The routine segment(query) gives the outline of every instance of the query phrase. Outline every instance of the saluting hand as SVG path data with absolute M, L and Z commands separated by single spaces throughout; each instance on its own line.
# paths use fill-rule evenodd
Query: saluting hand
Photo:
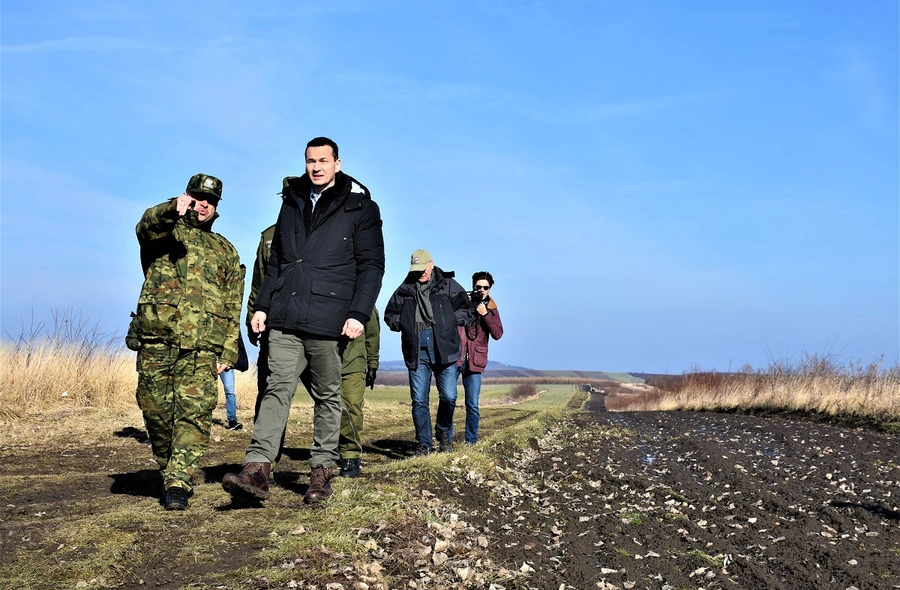
M 196 201 L 189 193 L 186 192 L 176 198 L 176 209 L 179 215 L 180 216 L 184 216 L 188 211 L 192 209 Z

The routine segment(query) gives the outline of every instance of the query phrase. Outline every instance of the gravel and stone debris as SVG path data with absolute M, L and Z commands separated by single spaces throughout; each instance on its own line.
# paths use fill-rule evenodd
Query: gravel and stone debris
M 492 566 L 517 573 L 503 582 L 507 588 L 714 588 L 868 589 L 900 588 L 900 439 L 893 435 L 799 420 L 731 414 L 676 412 L 585 413 L 560 423 L 534 444 L 497 466 L 494 478 L 456 477 L 433 491 L 487 541 Z

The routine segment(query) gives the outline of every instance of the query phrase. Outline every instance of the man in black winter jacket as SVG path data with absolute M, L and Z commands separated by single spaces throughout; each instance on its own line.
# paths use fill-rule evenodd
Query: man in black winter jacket
M 435 434 L 441 451 L 452 451 L 453 415 L 456 407 L 457 389 L 457 372 L 455 366 L 461 355 L 461 347 L 457 326 L 466 326 L 474 321 L 474 313 L 466 291 L 453 279 L 454 273 L 437 268 L 430 253 L 425 250 L 416 250 L 411 257 L 410 271 L 406 279 L 394 292 L 385 309 L 385 322 L 392 331 L 401 332 L 401 345 L 405 363 L 408 367 L 413 420 L 416 432 L 417 455 L 425 455 L 431 452 L 433 445 L 429 404 L 429 395 L 431 380 L 434 373 L 439 396 L 439 403 L 435 426 Z
M 222 486 L 232 494 L 247 494 L 263 500 L 268 497 L 269 474 L 279 448 L 300 374 L 309 366 L 311 377 L 310 393 L 314 401 L 314 437 L 310 460 L 310 485 L 304 499 L 308 504 L 329 498 L 334 465 L 339 461 L 338 446 L 341 415 L 341 352 L 347 341 L 360 337 L 377 301 L 384 272 L 384 245 L 379 208 L 363 185 L 341 171 L 337 144 L 321 136 L 308 142 L 306 150 L 306 175 L 284 179 L 283 203 L 279 214 L 266 273 L 255 299 L 251 328 L 258 335 L 268 330 L 268 378 L 241 473 L 225 475 Z

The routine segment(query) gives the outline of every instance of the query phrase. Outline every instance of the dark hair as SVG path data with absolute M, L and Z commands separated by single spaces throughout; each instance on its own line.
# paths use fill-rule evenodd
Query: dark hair
M 318 147 L 329 146 L 332 148 L 334 159 L 337 160 L 339 159 L 339 152 L 337 144 L 332 140 L 326 137 L 316 137 L 308 142 L 306 148 L 314 147 Z
M 486 280 L 492 288 L 494 284 L 494 280 L 490 272 L 485 271 L 480 271 L 473 273 L 472 279 L 473 289 L 478 280 Z

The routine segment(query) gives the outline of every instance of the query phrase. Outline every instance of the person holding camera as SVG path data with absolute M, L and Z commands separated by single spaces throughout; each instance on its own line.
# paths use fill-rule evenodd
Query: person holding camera
M 498 341 L 503 336 L 503 328 L 497 305 L 489 295 L 495 281 L 488 271 L 479 271 L 472 275 L 473 289 L 470 294 L 470 299 L 475 307 L 476 321 L 469 325 L 458 327 L 461 344 L 461 357 L 457 363 L 458 371 L 462 376 L 465 398 L 466 419 L 465 424 L 465 441 L 468 445 L 477 443 L 480 419 L 479 404 L 482 374 L 488 364 L 488 352 L 489 336 Z

